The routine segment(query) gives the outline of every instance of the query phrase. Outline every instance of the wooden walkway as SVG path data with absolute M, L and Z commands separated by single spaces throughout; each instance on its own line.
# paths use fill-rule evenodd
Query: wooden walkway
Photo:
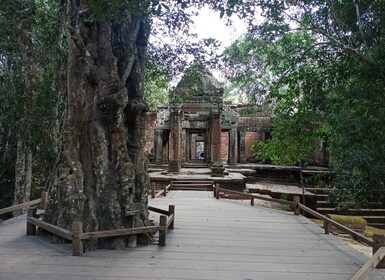
M 166 248 L 152 245 L 119 251 L 113 250 L 101 250 L 90 252 L 81 257 L 72 257 L 70 244 L 51 244 L 47 237 L 25 235 L 25 216 L 5 221 L 0 225 L 0 280 L 17 280 L 21 279 L 36 280 L 88 280 L 101 279 L 105 280 L 140 279 L 216 279 L 227 280 L 275 279 L 296 280 L 301 279 L 324 280 L 350 279 L 368 258 L 352 248 L 344 244 L 337 237 L 324 235 L 322 230 L 304 217 L 295 216 L 291 213 L 256 206 L 252 207 L 233 201 L 213 199 L 211 192 L 171 191 L 166 198 L 150 200 L 152 206 L 166 209 L 169 204 L 176 204 L 176 228 L 169 233 Z M 376 270 L 371 273 L 370 279 L 385 279 L 385 272 Z

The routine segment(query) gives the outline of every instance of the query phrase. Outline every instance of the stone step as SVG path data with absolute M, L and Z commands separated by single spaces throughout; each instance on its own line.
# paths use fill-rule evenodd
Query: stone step
M 182 179 L 178 180 L 172 181 L 170 183 L 171 187 L 169 187 L 173 190 L 184 190 L 203 191 L 212 191 L 213 189 L 213 181 L 203 180 L 195 179 L 197 180 L 191 179 L 188 180 Z
M 202 187 L 186 186 L 175 186 L 171 187 L 171 190 L 178 190 L 199 191 L 211 191 L 213 190 L 212 187 Z
M 179 180 L 171 181 L 171 184 L 192 184 L 190 183 L 197 184 L 213 184 L 213 181 L 206 180 L 194 179 L 189 180 L 191 179 L 187 180 Z

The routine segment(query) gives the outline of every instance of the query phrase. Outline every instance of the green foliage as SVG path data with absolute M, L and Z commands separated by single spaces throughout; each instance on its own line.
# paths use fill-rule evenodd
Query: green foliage
M 16 148 L 18 133 L 21 127 L 26 125 L 23 121 L 26 98 L 29 89 L 24 87 L 23 80 L 26 66 L 23 62 L 19 46 L 19 24 L 22 16 L 31 16 L 33 28 L 33 54 L 36 65 L 36 98 L 35 105 L 30 113 L 31 120 L 27 129 L 31 131 L 32 136 L 30 144 L 33 156 L 33 171 L 32 198 L 38 197 L 46 182 L 57 155 L 60 121 L 58 117 L 63 113 L 65 100 L 64 89 L 65 77 L 60 76 L 65 69 L 66 53 L 65 36 L 60 39 L 63 30 L 62 11 L 57 4 L 45 1 L 32 1 L 33 13 L 27 14 L 23 5 L 24 1 L 2 1 L 0 5 L 0 24 L 5 27 L 0 30 L 0 142 L 0 205 L 9 206 L 13 200 L 15 170 Z
M 238 112 L 240 116 L 249 116 L 249 117 L 253 116 L 257 116 L 260 111 L 257 107 L 258 106 L 252 106 L 254 107 L 249 107 L 243 108 L 240 110 Z
M 354 206 L 364 206 L 371 202 L 383 203 L 385 199 L 385 129 L 384 125 L 385 119 L 385 113 L 383 109 L 385 98 L 383 83 L 373 72 L 359 64 L 354 59 L 344 66 L 348 69 L 346 74 L 331 98 L 332 102 L 330 110 L 329 119 L 335 132 L 332 142 L 332 152 L 336 173 L 335 190 L 330 197 L 342 208 L 348 208 Z
M 325 141 L 326 129 L 320 122 L 319 117 L 299 94 L 299 92 L 293 92 L 289 90 L 281 90 L 280 97 L 277 101 L 277 105 L 275 109 L 276 116 L 272 123 L 273 129 L 271 133 L 271 139 L 267 139 L 266 142 L 258 142 L 252 146 L 256 152 L 256 157 L 261 160 L 266 161 L 270 161 L 275 164 L 288 165 L 305 165 L 313 162 L 312 152 L 318 149 L 320 142 Z
M 168 85 L 169 87 L 169 81 L 159 65 L 154 63 L 149 64 L 151 65 L 147 65 L 145 76 L 145 91 L 144 96 L 145 100 L 149 106 L 150 111 L 155 111 L 158 106 L 166 104 L 168 102 L 169 94 Z
M 370 202 L 385 206 L 384 189 L 385 176 L 384 145 L 385 141 L 383 104 L 385 104 L 384 84 L 385 38 L 385 1 L 254 1 L 255 5 L 259 5 L 266 19 L 262 24 L 250 26 L 247 39 L 229 52 L 230 62 L 240 69 L 247 70 L 243 77 L 241 71 L 234 73 L 235 82 L 241 81 L 246 86 L 257 88 L 261 86 L 260 94 L 264 94 L 263 87 L 271 98 L 276 99 L 276 118 L 272 138 L 267 144 L 261 144 L 270 158 L 275 161 L 294 162 L 297 158 L 302 159 L 303 155 L 291 156 L 312 142 L 307 140 L 324 134 L 322 126 L 326 125 L 327 136 L 332 154 L 335 177 L 333 184 L 335 190 L 331 196 L 341 209 L 366 204 Z M 251 20 L 253 16 L 247 16 L 239 0 L 234 8 Z M 293 96 L 285 99 L 280 99 L 279 93 L 283 90 Z M 266 46 L 258 49 L 253 48 L 249 40 L 255 40 L 258 46 Z M 316 130 L 311 133 L 311 124 L 321 129 L 321 134 Z M 264 74 L 269 78 L 265 84 L 261 81 Z M 292 29 L 308 31 L 307 33 L 296 32 Z M 298 126 L 303 127 L 303 131 L 298 131 Z M 302 147 L 297 147 L 295 142 L 299 142 Z M 288 150 L 290 156 L 283 156 Z

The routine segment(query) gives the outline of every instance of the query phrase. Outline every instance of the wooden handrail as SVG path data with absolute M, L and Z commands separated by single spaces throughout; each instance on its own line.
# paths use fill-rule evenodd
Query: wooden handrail
M 63 228 L 59 227 L 33 217 L 27 217 L 27 223 L 28 223 L 43 229 L 54 234 L 62 237 L 68 240 L 72 240 L 72 236 L 73 236 L 72 232 Z
M 363 280 L 367 278 L 367 277 L 373 269 L 375 269 L 378 264 L 384 259 L 385 255 L 385 247 L 381 247 L 380 249 L 376 251 L 370 259 L 358 270 L 351 280 Z
M 322 220 L 326 222 L 325 229 L 325 233 L 328 234 L 329 228 L 328 229 L 328 224 L 332 225 L 337 228 L 349 234 L 356 240 L 366 244 L 372 247 L 373 245 L 373 241 L 366 237 L 343 225 L 326 216 L 323 215 L 315 211 L 300 203 L 298 203 L 298 207 L 304 211 L 312 215 L 317 218 Z
M 152 198 L 157 198 L 161 196 L 162 195 L 166 196 L 169 189 L 170 189 L 171 185 L 170 183 L 169 185 L 165 186 L 162 190 L 158 191 L 155 195 L 154 191 L 155 193 L 155 189 L 153 192 L 154 195 L 151 195 Z
M 159 232 L 159 246 L 165 246 L 166 242 L 167 230 L 174 228 L 175 216 L 175 205 L 169 205 L 168 211 L 154 207 L 148 206 L 148 210 L 157 212 L 161 214 L 160 219 L 159 226 L 151 226 L 131 228 L 119 229 L 102 231 L 92 232 L 83 232 L 83 224 L 80 222 L 74 222 L 72 225 L 72 231 L 67 230 L 38 219 L 36 214 L 37 208 L 29 208 L 27 219 L 27 235 L 36 235 L 36 226 L 68 240 L 72 240 L 73 255 L 78 256 L 82 256 L 84 252 L 83 247 L 83 240 L 91 238 L 99 238 L 119 236 L 134 236 L 143 233 L 148 233 Z
M 168 218 L 166 225 L 166 229 L 169 229 L 171 225 L 172 223 L 173 225 L 174 221 L 175 214 L 171 214 Z
M 35 205 L 40 204 L 42 200 L 41 198 L 34 200 L 23 203 L 16 205 L 15 205 L 1 209 L 0 210 L 0 215 L 11 212 L 24 208 Z
M 92 232 L 85 232 L 80 234 L 79 237 L 80 239 L 99 238 L 106 237 L 110 237 L 126 235 L 132 235 L 144 233 L 156 232 L 160 230 L 160 226 L 148 226 L 146 227 L 142 227 L 123 229 L 119 229 L 102 231 Z
M 169 215 L 169 211 L 158 208 L 152 206 L 148 206 L 148 210 L 151 211 L 161 214 L 169 216 L 167 215 Z
M 244 193 L 236 191 L 226 189 L 222 188 L 219 188 L 219 191 L 223 191 L 222 192 L 234 194 L 246 197 L 250 199 L 257 199 L 271 202 L 275 202 L 291 206 L 292 206 L 295 204 L 291 201 L 289 201 L 280 199 L 276 199 L 262 196 L 253 194 Z
M 41 198 L 26 202 L 8 207 L 1 209 L 0 210 L 0 215 L 15 211 L 20 209 L 29 207 L 34 205 L 41 204 L 39 205 L 41 209 L 45 209 L 46 208 L 47 198 L 48 193 L 46 192 L 42 192 L 41 194 Z

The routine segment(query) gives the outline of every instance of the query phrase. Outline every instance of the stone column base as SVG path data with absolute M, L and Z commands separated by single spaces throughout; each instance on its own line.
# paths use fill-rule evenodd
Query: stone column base
M 179 172 L 181 167 L 180 161 L 178 160 L 174 161 L 170 161 L 169 163 L 168 172 Z
M 232 161 L 228 161 L 228 164 L 232 166 L 236 166 L 237 164 L 238 163 L 234 160 L 230 160 Z
M 214 177 L 223 177 L 224 175 L 224 171 L 225 169 L 223 165 L 221 164 L 223 163 L 213 163 L 211 167 L 212 175 Z

